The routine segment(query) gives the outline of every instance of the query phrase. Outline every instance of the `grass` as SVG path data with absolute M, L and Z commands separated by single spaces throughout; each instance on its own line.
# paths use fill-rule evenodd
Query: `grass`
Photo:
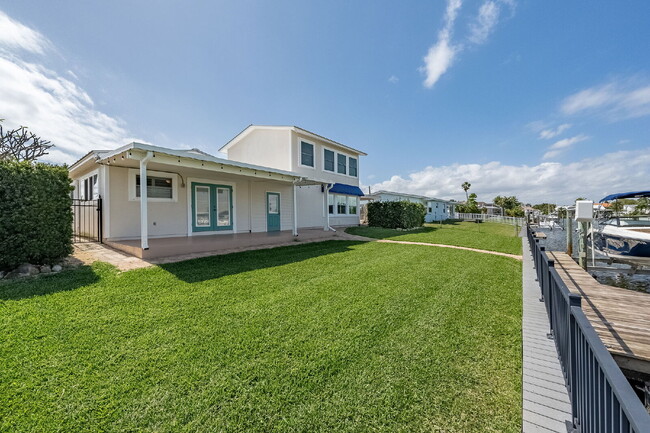
M 365 226 L 357 227 L 350 227 L 346 229 L 347 233 L 373 238 L 433 243 L 474 248 L 507 253 L 521 255 L 521 241 L 516 232 L 515 227 L 511 225 L 489 222 L 478 224 L 474 222 L 447 222 L 442 224 L 427 224 L 418 230 L 406 231 Z
M 521 264 L 512 259 L 469 252 L 408 245 L 332 241 L 212 257 L 121 273 L 103 263 L 52 276 L 0 285 L 0 430 L 15 432 L 106 432 L 110 431 L 165 432 L 359 432 L 512 432 L 521 431 Z

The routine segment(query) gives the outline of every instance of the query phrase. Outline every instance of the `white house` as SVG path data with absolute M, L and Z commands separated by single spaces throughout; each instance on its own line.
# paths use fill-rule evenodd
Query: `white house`
M 406 201 L 423 204 L 426 209 L 425 221 L 430 222 L 446 220 L 453 217 L 455 202 L 446 200 L 419 195 L 380 190 L 365 196 L 363 201 Z
M 149 250 L 149 239 L 191 237 L 211 235 L 210 241 L 218 245 L 220 235 L 229 234 L 289 231 L 298 236 L 298 229 L 319 227 L 329 231 L 332 227 L 359 225 L 359 197 L 363 195 L 359 187 L 359 160 L 365 153 L 295 126 L 268 126 L 250 125 L 220 149 L 228 158 L 219 158 L 196 149 L 179 150 L 138 143 L 132 143 L 114 150 L 93 150 L 70 167 L 70 176 L 75 187 L 74 198 L 85 200 L 102 198 L 102 217 L 103 239 L 114 246 L 127 245 L 135 247 L 128 251 L 141 257 L 157 257 L 161 252 Z M 141 179 L 146 179 L 147 188 L 141 188 Z

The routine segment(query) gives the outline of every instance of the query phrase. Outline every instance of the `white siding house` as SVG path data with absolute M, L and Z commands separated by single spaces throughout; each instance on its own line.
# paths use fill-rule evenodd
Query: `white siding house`
M 418 195 L 381 190 L 364 196 L 364 201 L 406 201 L 423 204 L 426 209 L 425 222 L 432 222 L 445 220 L 453 218 L 454 208 L 455 202 L 419 195 Z
M 149 238 L 168 238 L 281 231 L 291 231 L 297 236 L 299 228 L 316 227 L 329 230 L 333 227 L 359 224 L 358 200 L 362 193 L 358 187 L 359 159 L 364 153 L 297 127 L 255 126 L 251 125 L 222 147 L 228 158 L 219 158 L 198 150 L 178 150 L 138 143 L 132 143 L 117 149 L 92 151 L 70 167 L 70 175 L 75 186 L 74 197 L 82 200 L 103 199 L 103 237 L 107 242 L 138 239 L 141 251 L 149 250 Z M 330 149 L 342 163 L 333 170 L 326 160 L 325 149 Z M 147 188 L 140 188 L 140 180 L 146 178 Z M 153 256 L 154 251 L 140 256 Z

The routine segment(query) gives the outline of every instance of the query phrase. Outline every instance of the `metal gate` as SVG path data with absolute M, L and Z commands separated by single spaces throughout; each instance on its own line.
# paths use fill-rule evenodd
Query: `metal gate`
M 103 233 L 102 232 L 102 198 L 94 200 L 73 199 L 72 203 L 73 221 L 73 243 L 98 242 L 102 242 Z

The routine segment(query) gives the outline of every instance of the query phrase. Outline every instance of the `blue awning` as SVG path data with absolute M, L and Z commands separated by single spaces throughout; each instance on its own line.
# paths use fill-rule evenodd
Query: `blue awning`
M 350 195 L 361 196 L 365 196 L 361 189 L 357 186 L 347 185 L 348 184 L 334 183 L 330 190 L 331 193 L 336 193 Z
M 617 199 L 631 198 L 650 197 L 650 191 L 638 191 L 636 192 L 618 193 L 609 195 L 600 200 L 601 204 L 603 202 L 611 201 Z

